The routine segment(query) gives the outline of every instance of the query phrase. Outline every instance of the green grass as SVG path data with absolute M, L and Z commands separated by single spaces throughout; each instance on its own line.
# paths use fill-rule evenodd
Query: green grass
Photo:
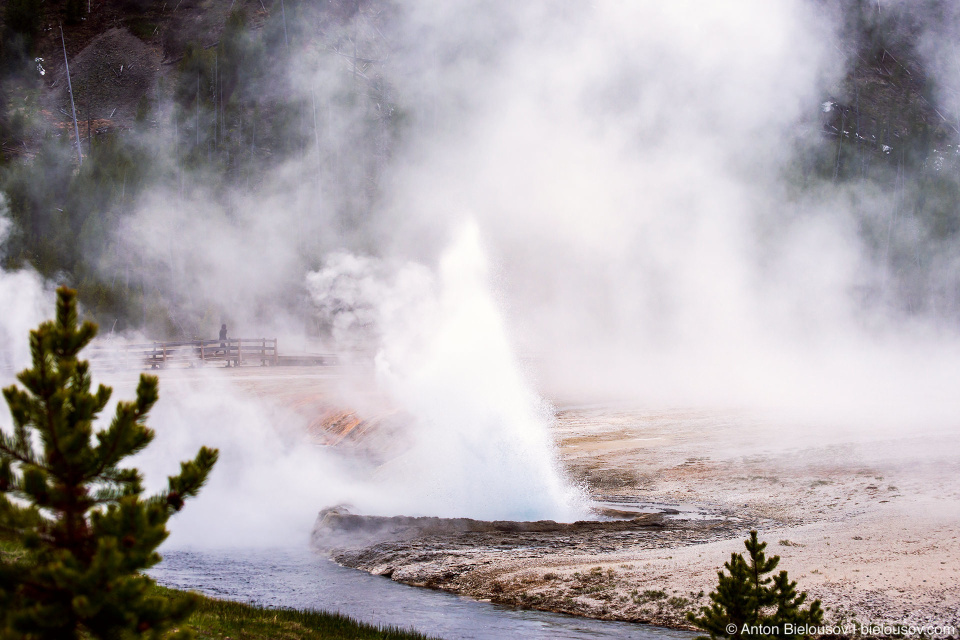
M 273 640 L 300 639 L 308 640 L 327 639 L 426 640 L 428 636 L 394 627 L 381 628 L 361 623 L 341 615 L 309 610 L 281 609 L 267 609 L 230 601 L 221 600 L 200 596 L 199 604 L 187 623 L 201 639 L 227 639 L 238 640 L 269 639 Z M 191 597 L 184 592 L 157 586 L 160 592 L 172 598 Z

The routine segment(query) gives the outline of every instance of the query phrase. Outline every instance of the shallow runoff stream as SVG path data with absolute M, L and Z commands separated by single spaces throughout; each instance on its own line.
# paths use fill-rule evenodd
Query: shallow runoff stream
M 163 561 L 148 573 L 164 586 L 193 590 L 215 597 L 247 602 L 269 607 L 306 608 L 338 612 L 367 623 L 410 628 L 446 639 L 482 640 L 508 638 L 543 639 L 598 639 L 609 638 L 690 640 L 694 633 L 635 623 L 599 621 L 560 614 L 510 608 L 477 601 L 442 592 L 402 585 L 389 579 L 342 567 L 306 549 L 165 551 Z

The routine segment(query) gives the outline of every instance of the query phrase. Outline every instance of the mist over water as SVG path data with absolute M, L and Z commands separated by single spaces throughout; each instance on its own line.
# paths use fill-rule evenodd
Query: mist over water
M 290 52 L 289 76 L 274 82 L 312 107 L 304 121 L 316 124 L 316 148 L 291 154 L 257 186 L 231 189 L 154 187 L 118 233 L 117 255 L 104 257 L 100 268 L 116 278 L 135 268 L 158 290 L 178 300 L 184 326 L 214 327 L 229 313 L 232 335 L 279 335 L 283 346 L 303 343 L 305 317 L 344 358 L 374 358 L 376 386 L 409 423 L 396 457 L 375 470 L 311 444 L 302 433 L 303 419 L 208 372 L 187 381 L 164 378 L 154 420 L 158 443 L 141 460 L 148 479 L 161 479 L 202 443 L 222 448 L 221 460 L 208 488 L 174 523 L 174 542 L 264 544 L 307 531 L 317 509 L 344 502 L 365 513 L 566 520 L 580 515 L 580 498 L 558 468 L 550 432 L 552 401 L 624 401 L 651 406 L 731 407 L 772 416 L 771 439 L 784 440 L 814 431 L 835 438 L 857 438 L 922 429 L 958 429 L 960 360 L 958 242 L 925 242 L 891 189 L 825 180 L 805 189 L 799 167 L 820 138 L 818 114 L 853 58 L 842 41 L 839 10 L 823 2 L 551 2 L 496 4 L 466 1 L 404 3 L 382 24 L 358 14 L 337 28 L 354 35 L 408 123 L 391 148 L 370 150 L 356 141 L 387 147 L 382 124 L 342 95 L 364 79 L 325 49 L 329 32 Z M 26 331 L 52 310 L 50 289 L 29 271 L 0 274 L 0 363 L 26 364 Z M 941 106 L 956 105 L 957 71 L 940 45 L 954 37 L 949 27 L 922 21 L 922 47 L 936 76 Z M 927 287 L 914 293 L 930 303 L 908 313 L 899 304 L 896 271 L 879 259 L 877 249 L 916 257 Z M 180 157 L 166 129 L 153 142 L 171 168 Z M 883 230 L 874 247 L 863 230 L 873 224 Z M 375 197 L 368 185 L 371 164 L 378 169 Z

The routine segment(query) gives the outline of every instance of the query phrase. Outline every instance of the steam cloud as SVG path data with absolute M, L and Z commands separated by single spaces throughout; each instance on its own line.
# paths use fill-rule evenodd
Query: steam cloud
M 31 270 L 26 269 L 13 272 L 0 270 L 0 383 L 6 384 L 12 373 L 29 362 L 29 344 L 27 340 L 28 332 L 49 315 L 53 308 L 52 295 L 49 287 L 45 286 L 40 277 Z M 8 217 L 5 197 L 0 193 L 0 248 L 1 250 L 12 225 Z M 7 426 L 8 420 L 5 411 L 0 425 Z M 4 257 L 0 249 L 0 260 Z
M 360 221 L 338 213 L 362 183 L 371 156 L 351 157 L 350 136 L 365 125 L 365 114 L 337 100 L 356 80 L 315 44 L 292 55 L 288 89 L 320 108 L 319 154 L 338 153 L 337 175 L 319 175 L 317 157 L 293 157 L 257 191 L 238 191 L 212 204 L 208 193 L 153 191 L 122 236 L 161 290 L 182 292 L 184 306 L 216 327 L 218 310 L 229 309 L 236 333 L 281 331 L 287 344 L 303 335 L 298 316 L 309 307 L 335 347 L 375 349 L 379 383 L 416 424 L 408 452 L 369 480 L 328 452 L 313 451 L 299 440 L 277 445 L 260 423 L 295 422 L 254 400 L 203 407 L 187 387 L 166 387 L 157 418 L 169 430 L 159 461 L 206 442 L 226 449 L 205 501 L 223 505 L 210 520 L 187 514 L 174 526 L 197 533 L 252 507 L 251 532 L 271 514 L 298 513 L 346 499 L 369 511 L 522 518 L 575 516 L 578 500 L 553 465 L 548 408 L 531 386 L 557 400 L 625 399 L 651 405 L 733 406 L 763 412 L 844 438 L 879 429 L 956 429 L 960 400 L 951 383 L 960 375 L 960 347 L 949 306 L 906 318 L 884 305 L 886 269 L 866 250 L 857 230 L 863 217 L 892 218 L 894 203 L 881 191 L 842 186 L 799 193 L 788 176 L 816 136 L 819 102 L 850 64 L 838 45 L 838 15 L 827 2 L 569 2 L 495 4 L 464 0 L 454 3 L 410 3 L 391 14 L 385 39 L 366 41 L 411 124 L 390 154 L 376 152 L 381 189 Z M 39 283 L 30 274 L 2 274 L 0 300 L 26 312 L 21 318 L 4 313 L 0 336 L 15 345 L 36 314 Z M 957 71 L 940 45 L 950 34 L 929 26 L 921 38 L 947 109 L 956 110 Z M 957 247 L 929 247 L 938 290 L 949 292 L 957 279 Z M 319 268 L 300 257 L 303 242 L 320 248 L 327 258 Z M 257 469 L 280 474 L 262 490 L 243 479 Z M 359 15 L 343 31 L 371 35 L 370 19 Z M 201 387 L 234 398 L 228 383 L 206 380 Z M 176 233 L 177 243 L 155 243 L 159 225 Z M 253 538 L 269 539 L 287 522 L 279 518 Z M 237 431 L 210 431 L 210 423 L 247 425 Z M 271 505 L 280 487 L 291 492 L 289 504 Z M 537 362 L 536 371 L 523 371 L 518 352 Z
M 384 486 L 402 486 L 404 495 L 395 496 L 395 507 L 403 512 L 501 519 L 571 518 L 584 513 L 578 492 L 565 485 L 552 454 L 549 410 L 529 387 L 514 353 L 499 310 L 487 285 L 487 266 L 476 225 L 468 222 L 440 260 L 437 277 L 420 265 L 405 265 L 389 283 L 377 282 L 370 269 L 358 271 L 359 266 L 377 267 L 354 258 L 339 258 L 326 269 L 308 276 L 321 305 L 335 290 L 339 304 L 355 319 L 358 308 L 381 332 L 376 360 L 377 376 L 386 393 L 413 421 L 413 441 L 406 452 L 377 471 Z M 359 286 L 343 286 L 342 280 L 347 277 Z M 346 262 L 350 268 L 349 275 L 342 272 Z

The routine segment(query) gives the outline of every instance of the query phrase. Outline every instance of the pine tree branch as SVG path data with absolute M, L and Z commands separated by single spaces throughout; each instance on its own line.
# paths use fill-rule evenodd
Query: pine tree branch
M 37 459 L 31 455 L 32 451 L 26 453 L 15 446 L 8 445 L 8 437 L 0 431 L 0 452 L 6 456 L 10 457 L 23 464 L 35 466 L 46 469 L 47 468 L 38 463 Z
M 150 444 L 153 438 L 153 431 L 142 426 L 142 422 L 159 397 L 157 390 L 159 382 L 156 377 L 141 374 L 137 389 L 137 398 L 135 402 L 124 402 L 118 403 L 114 419 L 108 429 L 98 434 L 99 445 L 97 451 L 100 463 L 91 477 L 104 473 L 106 469 L 113 467 L 123 456 L 135 454 Z M 135 437 L 121 450 L 123 436 L 135 427 L 139 427 L 139 437 Z M 106 441 L 110 443 L 109 448 L 105 448 Z

